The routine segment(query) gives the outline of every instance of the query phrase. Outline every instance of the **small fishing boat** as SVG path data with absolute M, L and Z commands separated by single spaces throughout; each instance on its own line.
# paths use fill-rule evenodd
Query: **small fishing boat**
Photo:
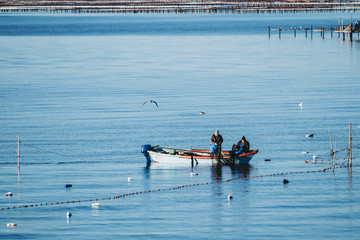
M 258 153 L 258 149 L 254 150 L 249 150 L 249 152 L 243 153 L 236 155 L 232 154 L 231 151 L 222 151 L 220 157 L 213 155 L 210 150 L 196 149 L 191 149 L 189 150 L 163 147 L 147 145 L 142 145 L 141 151 L 147 159 L 147 164 L 172 165 L 180 166 L 203 165 L 210 165 L 218 163 L 227 164 L 235 163 L 236 164 L 248 164 L 254 155 Z

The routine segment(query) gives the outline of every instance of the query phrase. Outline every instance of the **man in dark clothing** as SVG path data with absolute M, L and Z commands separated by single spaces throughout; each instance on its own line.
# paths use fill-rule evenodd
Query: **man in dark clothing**
M 246 140 L 245 136 L 243 136 L 241 141 L 242 149 L 242 153 L 246 153 L 249 152 L 250 148 L 250 143 Z
M 232 152 L 234 152 L 235 155 L 239 155 L 240 154 L 249 152 L 250 147 L 250 143 L 248 142 L 244 136 L 243 136 L 241 140 L 235 145 L 235 144 L 233 145 Z
M 216 130 L 214 134 L 211 135 L 210 140 L 211 147 L 210 152 L 211 153 L 215 154 L 216 156 L 220 156 L 221 154 L 221 144 L 223 143 L 223 139 L 221 135 L 220 135 L 218 130 Z

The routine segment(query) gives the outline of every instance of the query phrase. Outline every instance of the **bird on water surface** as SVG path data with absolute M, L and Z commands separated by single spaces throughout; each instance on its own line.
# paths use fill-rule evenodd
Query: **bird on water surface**
M 143 104 L 143 105 L 147 103 L 154 103 L 158 108 L 158 106 L 157 102 L 152 100 L 147 100 L 149 101 L 145 101 Z

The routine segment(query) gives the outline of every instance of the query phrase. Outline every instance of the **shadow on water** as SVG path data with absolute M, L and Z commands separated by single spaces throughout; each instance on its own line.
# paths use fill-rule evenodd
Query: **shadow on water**
M 232 176 L 236 178 L 242 177 L 244 178 L 249 176 L 251 168 L 252 168 L 250 164 L 245 164 L 247 165 L 230 165 L 231 169 Z
M 251 165 L 245 164 L 247 165 L 227 165 L 215 164 L 211 166 L 211 178 L 212 180 L 217 182 L 222 181 L 227 179 L 223 179 L 223 174 L 224 168 L 230 167 L 231 171 L 231 174 L 233 178 L 244 178 L 249 176 L 251 168 L 252 168 Z M 222 193 L 221 184 L 215 184 L 214 187 L 214 194 L 217 195 L 222 195 Z
M 222 167 L 224 167 L 220 164 L 215 164 L 211 166 L 211 179 L 215 181 L 221 181 L 222 179 Z M 222 188 L 221 184 L 213 184 L 213 193 L 218 196 L 222 195 Z
M 252 168 L 251 165 L 247 164 L 243 165 L 234 164 L 226 165 L 226 166 L 219 164 L 213 164 L 211 168 L 211 175 L 213 180 L 217 181 L 221 181 L 222 179 L 222 169 L 225 167 L 230 167 L 232 176 L 235 178 L 239 178 L 243 177 L 244 178 L 249 176 L 251 168 Z
M 220 164 L 215 164 L 211 166 L 211 178 L 216 181 L 221 181 L 222 179 L 222 167 L 224 167 Z
M 223 180 L 223 173 L 222 175 L 223 168 L 228 168 L 228 166 L 231 170 L 232 177 L 237 178 L 239 178 L 244 177 L 242 178 L 248 177 L 252 168 L 251 164 L 246 164 L 242 165 L 234 164 L 224 165 L 219 163 L 217 164 L 213 164 L 210 166 L 211 174 L 211 179 L 215 181 L 219 181 Z M 150 179 L 151 171 L 151 162 L 148 162 L 144 168 L 143 171 L 145 179 Z M 191 167 L 191 172 L 197 172 L 194 170 L 196 170 L 198 166 L 197 167 L 196 165 Z
M 147 163 L 143 170 L 144 175 L 144 179 L 149 180 L 150 178 L 150 171 L 151 167 L 150 169 L 151 164 L 149 163 Z

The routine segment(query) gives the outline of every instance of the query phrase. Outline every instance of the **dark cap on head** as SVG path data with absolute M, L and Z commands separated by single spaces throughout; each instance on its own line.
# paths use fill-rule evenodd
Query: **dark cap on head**
M 246 140 L 245 135 L 244 137 L 243 135 L 242 140 Z

